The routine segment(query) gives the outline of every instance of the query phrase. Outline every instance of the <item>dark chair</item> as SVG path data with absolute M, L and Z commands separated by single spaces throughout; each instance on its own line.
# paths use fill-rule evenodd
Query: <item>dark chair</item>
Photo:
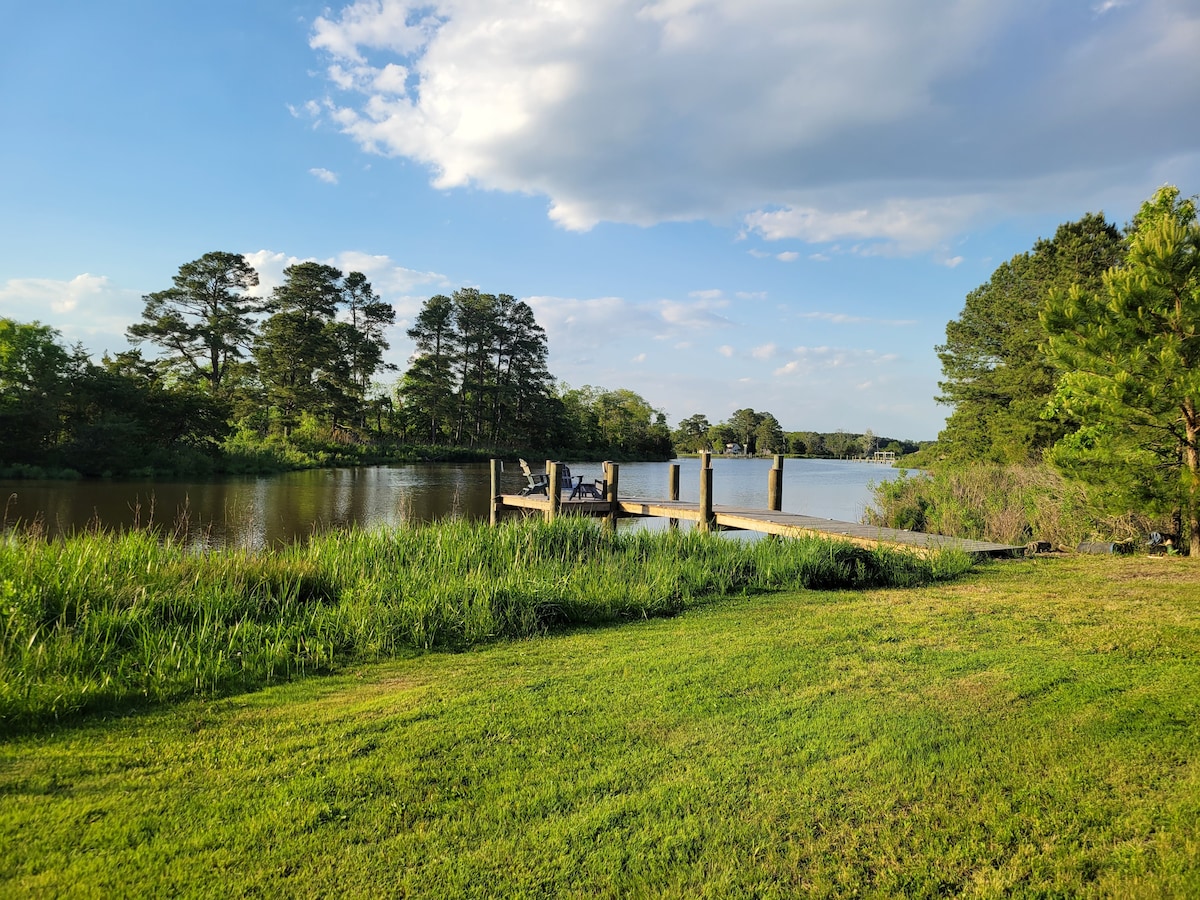
M 544 473 L 534 473 L 525 459 L 518 459 L 523 472 L 527 479 L 527 486 L 518 493 L 522 496 L 527 496 L 538 493 L 548 494 L 549 482 L 549 476 Z
M 571 491 L 568 499 L 584 499 L 605 500 L 607 492 L 607 480 L 595 479 L 588 483 L 584 483 L 582 476 L 578 476 Z

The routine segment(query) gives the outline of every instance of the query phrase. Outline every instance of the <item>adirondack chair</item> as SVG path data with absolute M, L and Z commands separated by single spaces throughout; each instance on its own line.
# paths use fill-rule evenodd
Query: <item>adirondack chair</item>
M 527 496 L 538 493 L 548 494 L 549 482 L 549 476 L 545 473 L 534 473 L 525 459 L 518 459 L 523 473 L 527 479 L 527 486 L 518 493 L 523 496 Z
M 606 482 L 599 480 L 585 484 L 582 476 L 573 476 L 567 464 L 559 463 L 562 494 L 568 499 L 604 499 L 606 488 Z M 527 486 L 520 491 L 520 495 L 549 494 L 549 474 L 533 472 L 527 461 L 523 459 L 518 459 L 527 481 Z

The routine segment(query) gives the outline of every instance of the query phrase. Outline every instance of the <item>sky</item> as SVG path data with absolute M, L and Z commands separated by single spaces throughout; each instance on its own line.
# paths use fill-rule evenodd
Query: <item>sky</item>
M 140 319 L 143 295 L 168 288 L 180 265 L 213 250 L 243 252 L 257 269 L 266 294 L 292 262 L 313 259 L 363 273 L 398 313 L 388 358 L 403 367 L 413 349 L 404 332 L 427 297 L 466 286 L 526 299 L 548 334 L 551 373 L 567 385 L 633 389 L 676 422 L 698 412 L 716 423 L 743 406 L 773 413 L 786 430 L 863 432 L 910 440 L 935 439 L 949 410 L 935 402 L 945 326 L 998 265 L 1090 211 L 1121 225 L 1163 183 L 1200 193 L 1200 3 L 1195 0 L 606 0 L 207 0 L 200 4 L 147 0 L 0 0 L 7 41 L 0 58 L 0 316 L 49 324 L 96 356 L 129 348 L 124 329 Z

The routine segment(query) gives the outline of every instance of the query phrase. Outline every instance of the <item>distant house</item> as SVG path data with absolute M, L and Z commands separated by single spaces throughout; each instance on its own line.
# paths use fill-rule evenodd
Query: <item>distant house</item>
M 743 453 L 743 448 L 741 444 L 736 442 L 733 442 L 725 444 L 725 455 L 739 455 Z

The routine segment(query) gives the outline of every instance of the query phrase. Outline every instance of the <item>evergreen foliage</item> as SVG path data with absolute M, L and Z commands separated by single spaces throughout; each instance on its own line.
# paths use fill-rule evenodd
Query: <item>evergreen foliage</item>
M 546 366 L 548 347 L 545 334 L 528 305 L 507 294 L 491 295 L 466 287 L 447 297 L 439 294 L 427 300 L 407 334 L 415 342 L 415 353 L 397 391 L 407 431 L 419 440 L 463 446 L 518 447 L 545 446 L 552 379 Z
M 1101 291 L 1081 282 L 1054 294 L 1043 315 L 1051 361 L 1066 371 L 1048 409 L 1075 427 L 1054 446 L 1051 459 L 1071 475 L 1095 486 L 1094 496 L 1109 508 L 1142 509 L 1177 515 L 1187 527 L 1191 555 L 1200 556 L 1200 232 L 1194 199 L 1182 199 L 1176 187 L 1166 186 L 1143 205 L 1129 233 L 1126 262 L 1105 272 Z
M 258 275 L 241 254 L 217 251 L 208 253 L 196 260 L 181 265 L 173 280 L 173 288 L 145 296 L 141 322 L 132 325 L 126 330 L 130 341 L 137 344 L 148 340 L 166 351 L 162 361 L 164 367 L 186 378 L 196 378 L 204 381 L 213 395 L 219 395 L 228 383 L 228 371 L 249 344 L 253 335 L 253 315 L 262 309 L 247 292 L 258 285 Z
M 939 451 L 953 459 L 1022 464 L 1036 459 L 1065 432 L 1064 424 L 1040 415 L 1057 384 L 1058 371 L 1040 348 L 1044 335 L 1038 316 L 1050 293 L 1077 284 L 1090 291 L 1099 290 L 1103 273 L 1122 259 L 1124 251 L 1121 235 L 1101 214 L 1088 214 L 1077 222 L 1060 225 L 1052 240 L 1039 240 L 1030 252 L 1019 254 L 997 268 L 987 283 L 968 294 L 961 316 L 946 325 L 946 343 L 936 348 L 944 370 L 938 401 L 955 407 L 939 439 Z

